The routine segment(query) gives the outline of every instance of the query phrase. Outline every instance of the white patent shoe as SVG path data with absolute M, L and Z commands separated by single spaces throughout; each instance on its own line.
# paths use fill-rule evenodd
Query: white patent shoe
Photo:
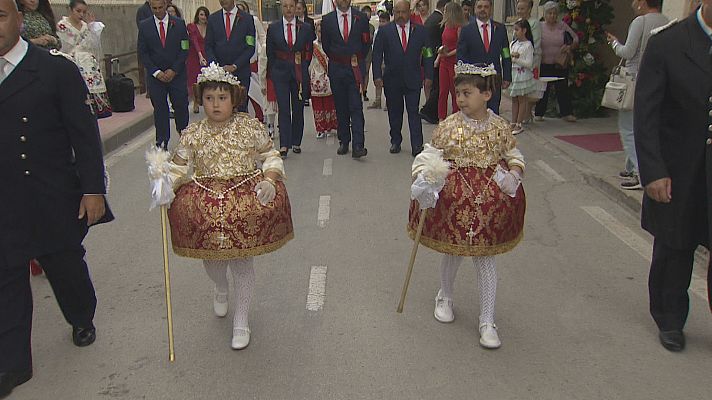
M 226 316 L 228 312 L 228 293 L 221 293 L 216 290 L 214 292 L 214 301 L 213 305 L 214 309 L 214 312 L 216 316 L 221 318 Z
M 453 300 L 449 298 L 441 296 L 441 290 L 439 290 L 437 295 L 435 299 L 435 303 L 434 316 L 436 320 L 442 323 L 450 323 L 454 321 L 453 304 Z
M 237 350 L 241 350 L 245 348 L 249 345 L 250 339 L 250 328 L 233 328 L 233 335 L 231 345 L 232 349 Z
M 480 339 L 480 345 L 485 348 L 490 349 L 496 349 L 501 346 L 501 342 L 498 336 L 497 329 L 496 325 L 492 323 L 483 323 L 479 325 Z

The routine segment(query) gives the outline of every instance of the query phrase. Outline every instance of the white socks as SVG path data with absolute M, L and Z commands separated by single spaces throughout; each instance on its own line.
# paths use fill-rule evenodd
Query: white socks
M 494 316 L 496 295 L 497 277 L 495 261 L 494 256 L 478 256 L 472 257 L 474 267 L 476 268 L 479 282 L 480 306 L 480 323 L 494 323 Z M 441 282 L 441 295 L 452 300 L 454 293 L 454 281 L 459 267 L 464 257 L 444 254 L 442 259 L 440 272 Z
M 210 278 L 215 284 L 218 293 L 227 294 L 229 287 L 227 276 L 227 271 L 228 265 L 233 276 L 234 288 L 234 313 L 233 328 L 248 328 L 248 317 L 250 304 L 253 296 L 255 283 L 254 257 L 229 260 L 203 260 L 206 272 Z

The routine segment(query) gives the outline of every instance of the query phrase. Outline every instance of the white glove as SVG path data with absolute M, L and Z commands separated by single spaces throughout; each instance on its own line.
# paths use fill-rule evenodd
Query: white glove
M 521 183 L 521 178 L 518 172 L 511 170 L 508 171 L 498 165 L 495 171 L 495 175 L 494 179 L 497 184 L 503 193 L 513 198 L 516 194 L 518 188 Z
M 166 174 L 158 178 L 152 179 L 150 180 L 151 190 L 151 198 L 152 198 L 149 211 L 158 206 L 170 205 L 175 197 L 171 181 Z
M 276 195 L 276 186 L 268 180 L 264 180 L 257 183 L 254 188 L 257 198 L 261 205 L 266 206 L 269 202 L 273 201 Z
M 442 189 L 445 182 L 444 180 L 430 184 L 425 178 L 423 172 L 420 172 L 411 186 L 411 199 L 417 201 L 420 209 L 421 210 L 428 208 L 434 208 L 439 198 L 439 193 Z

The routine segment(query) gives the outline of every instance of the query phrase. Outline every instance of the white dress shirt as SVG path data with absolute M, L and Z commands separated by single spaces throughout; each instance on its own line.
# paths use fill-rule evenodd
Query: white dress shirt
M 232 32 L 232 27 L 233 27 L 238 13 L 238 9 L 236 5 L 233 9 L 229 11 L 231 14 L 230 16 L 231 30 Z M 227 17 L 228 11 L 223 10 L 222 8 L 223 14 L 223 28 L 224 30 L 227 24 Z
M 28 44 L 23 38 L 19 38 L 18 42 L 5 55 L 1 56 L 3 58 L 8 62 L 4 66 L 3 70 L 5 74 L 5 80 L 12 73 L 17 66 L 24 58 L 27 53 L 28 49 Z
M 486 21 L 482 21 L 478 19 L 476 19 L 476 24 L 477 22 L 479 32 L 482 39 L 484 45 L 484 34 L 482 25 L 487 23 L 488 36 L 490 44 L 491 44 L 492 40 L 492 23 L 490 20 Z
M 287 21 L 285 17 L 283 17 L 283 30 L 284 38 L 286 43 L 289 44 L 288 36 L 288 24 L 292 23 L 291 24 L 291 28 L 290 26 L 289 28 L 292 32 L 292 44 L 293 46 L 296 42 L 296 26 L 297 18 L 293 18 L 291 21 Z
M 410 27 L 410 21 L 409 21 L 404 25 L 406 36 L 406 44 L 409 43 Z M 402 30 L 401 25 L 400 25 L 396 23 L 397 32 L 398 36 L 399 42 L 402 42 Z
M 167 37 L 168 29 L 168 25 L 169 17 L 168 13 L 166 13 L 163 19 L 159 20 L 155 15 L 153 16 L 155 25 L 160 39 L 160 23 L 163 22 L 164 30 L 166 34 L 166 38 Z M 158 78 L 158 75 L 163 71 L 159 70 L 157 70 L 152 73 L 153 78 Z
M 337 19 L 340 32 L 343 39 L 344 33 L 344 21 L 343 14 L 347 14 L 348 24 L 349 22 L 348 31 L 350 36 L 353 30 L 352 21 L 352 9 L 349 7 L 348 11 L 345 13 L 337 8 L 335 10 L 337 14 Z

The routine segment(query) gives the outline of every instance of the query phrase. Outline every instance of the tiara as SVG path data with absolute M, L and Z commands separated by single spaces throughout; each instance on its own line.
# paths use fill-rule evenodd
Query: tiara
M 240 81 L 236 77 L 230 73 L 226 71 L 215 62 L 211 62 L 209 66 L 202 68 L 201 72 L 197 78 L 197 82 L 200 83 L 211 81 L 216 82 L 225 82 L 235 86 L 240 85 Z
M 479 75 L 483 77 L 491 76 L 498 74 L 493 64 L 486 65 L 484 64 L 479 64 L 477 65 L 465 63 L 459 60 L 456 65 L 454 70 L 456 75 L 464 74 L 469 75 Z

